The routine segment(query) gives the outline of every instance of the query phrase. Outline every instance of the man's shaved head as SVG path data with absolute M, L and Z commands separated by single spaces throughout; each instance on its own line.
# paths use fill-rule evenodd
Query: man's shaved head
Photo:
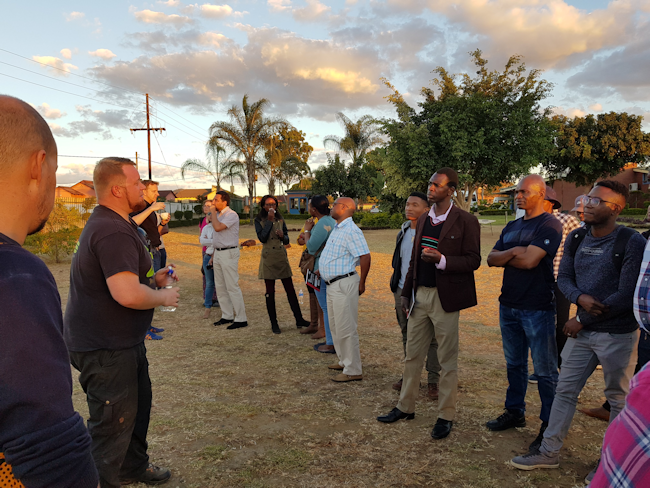
M 45 150 L 48 154 L 56 151 L 56 145 L 49 126 L 40 114 L 28 104 L 16 98 L 0 94 L 0 174 L 10 171 L 18 164 L 25 161 L 34 153 L 40 150 Z

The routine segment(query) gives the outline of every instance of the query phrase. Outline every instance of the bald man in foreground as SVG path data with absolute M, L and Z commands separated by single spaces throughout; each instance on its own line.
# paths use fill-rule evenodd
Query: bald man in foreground
M 505 412 L 496 419 L 488 422 L 487 427 L 494 432 L 525 425 L 525 399 L 528 381 L 528 351 L 530 347 L 542 406 L 540 413 L 542 424 L 539 435 L 531 445 L 531 449 L 538 449 L 548 422 L 558 380 L 557 363 L 557 346 L 555 336 L 555 313 L 553 260 L 562 237 L 562 224 L 552 215 L 544 211 L 546 188 L 545 180 L 539 175 L 529 175 L 520 181 L 517 186 L 515 199 L 517 207 L 525 211 L 524 217 L 508 223 L 487 259 L 488 266 L 504 267 L 502 288 L 500 298 L 500 324 L 509 385 L 506 395 Z
M 25 486 L 29 488 L 97 487 L 98 477 L 90 450 L 91 441 L 83 421 L 71 404 L 72 382 L 68 353 L 62 334 L 63 327 L 60 298 L 54 278 L 43 262 L 21 247 L 27 236 L 40 231 L 44 226 L 53 207 L 56 186 L 57 148 L 47 123 L 31 106 L 15 98 L 0 95 L 0 181 L 4 190 L 0 194 L 0 294 L 2 301 L 0 317 L 0 486 Z M 18 479 L 23 485 L 12 483 Z
M 357 329 L 359 296 L 364 293 L 366 280 L 371 264 L 371 256 L 364 235 L 352 219 L 356 206 L 352 198 L 340 197 L 334 204 L 331 210 L 331 215 L 337 222 L 320 256 L 319 265 L 320 278 L 327 284 L 327 305 L 330 328 L 335 349 L 339 361 L 327 368 L 342 372 L 331 379 L 336 382 L 362 381 L 362 369 Z M 356 266 L 360 266 L 360 274 L 356 273 Z

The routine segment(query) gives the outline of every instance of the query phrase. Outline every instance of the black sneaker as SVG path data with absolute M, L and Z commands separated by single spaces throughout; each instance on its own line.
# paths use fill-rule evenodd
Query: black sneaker
M 529 452 L 537 451 L 540 449 L 542 442 L 543 439 L 544 433 L 548 426 L 548 422 L 542 422 L 541 428 L 539 433 L 535 440 L 530 444 L 529 448 Z
M 233 323 L 234 319 L 225 319 L 223 318 L 213 324 L 215 326 L 229 324 Z
M 248 325 L 247 321 L 240 322 L 236 322 L 236 321 L 227 327 L 228 331 L 229 330 L 241 328 L 248 326 Z
M 137 478 L 131 479 L 120 479 L 120 485 L 129 485 L 133 483 L 143 483 L 149 485 L 157 485 L 166 483 L 171 477 L 171 471 L 166 468 L 159 467 L 149 463 L 147 468 L 143 474 Z
M 516 427 L 525 427 L 526 423 L 525 416 L 523 415 L 518 415 L 514 414 L 507 410 L 500 416 L 496 419 L 490 421 L 485 424 L 487 428 L 492 431 L 501 431 Z

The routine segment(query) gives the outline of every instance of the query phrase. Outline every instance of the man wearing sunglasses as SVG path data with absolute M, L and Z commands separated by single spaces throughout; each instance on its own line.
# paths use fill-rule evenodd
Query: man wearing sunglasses
M 570 301 L 578 305 L 577 315 L 566 323 L 564 331 L 568 338 L 562 354 L 562 367 L 548 424 L 539 449 L 513 459 L 511 465 L 524 470 L 559 467 L 559 453 L 575 412 L 578 395 L 598 364 L 602 365 L 605 384 L 605 394 L 611 406 L 610 423 L 623 409 L 637 359 L 638 325 L 633 312 L 633 298 L 646 240 L 635 231 L 616 224 L 616 219 L 625 205 L 629 193 L 626 186 L 616 181 L 606 180 L 597 183 L 584 201 L 585 223 L 591 227 L 586 232 L 580 228 L 569 235 L 558 277 L 559 288 Z M 621 263 L 617 263 L 616 251 L 622 238 L 627 239 Z M 574 239 L 582 239 L 574 250 L 570 241 Z M 594 470 L 587 477 L 587 482 L 593 477 Z

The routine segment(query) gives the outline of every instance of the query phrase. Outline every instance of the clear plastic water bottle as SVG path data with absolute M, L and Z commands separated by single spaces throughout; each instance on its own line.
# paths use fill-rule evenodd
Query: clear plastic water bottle
M 167 285 L 163 288 L 170 289 L 173 287 L 174 280 L 173 280 L 172 276 L 174 272 L 172 267 L 170 266 L 168 267 L 167 276 Z M 160 311 L 163 312 L 174 312 L 177 308 L 173 306 L 160 306 Z
M 302 289 L 300 289 L 298 294 L 299 304 L 302 305 L 304 304 L 304 294 Z

